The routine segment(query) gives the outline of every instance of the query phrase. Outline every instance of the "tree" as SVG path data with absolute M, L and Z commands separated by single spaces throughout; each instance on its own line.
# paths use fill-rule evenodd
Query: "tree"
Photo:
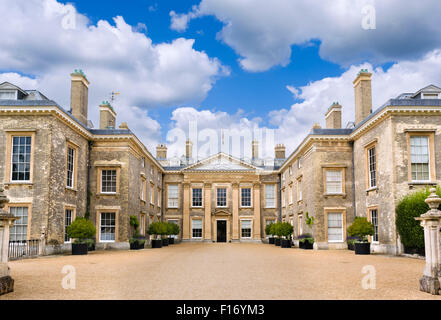
M 76 239 L 75 243 L 87 243 L 87 239 L 93 238 L 94 237 L 96 233 L 96 229 L 92 222 L 91 221 L 87 219 L 82 217 L 79 217 L 75 219 L 75 220 L 71 225 L 67 227 L 67 234 L 69 238 Z
M 360 241 L 367 242 L 367 236 L 373 236 L 375 232 L 374 225 L 368 221 L 366 217 L 355 217 L 354 221 L 351 226 L 348 227 L 348 234 L 351 236 L 355 236 L 359 237 Z

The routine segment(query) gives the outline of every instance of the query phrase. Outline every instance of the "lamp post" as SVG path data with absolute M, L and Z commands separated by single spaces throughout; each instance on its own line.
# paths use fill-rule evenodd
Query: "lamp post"
M 440 238 L 441 212 L 438 208 L 441 202 L 441 199 L 437 196 L 435 188 L 430 188 L 431 195 L 424 201 L 429 205 L 430 210 L 416 219 L 416 220 L 421 221 L 421 225 L 424 229 L 425 255 L 426 264 L 424 270 L 423 276 L 420 280 L 420 290 L 435 295 L 440 295 L 440 282 L 439 278 L 441 274 Z
M 5 196 L 3 192 L 4 190 L 2 185 L 0 185 L 0 295 L 12 292 L 14 285 L 14 280 L 10 277 L 10 273 L 8 265 L 8 258 L 9 236 L 9 232 L 14 223 L 18 218 L 7 212 L 3 209 L 5 205 L 9 202 L 9 199 Z

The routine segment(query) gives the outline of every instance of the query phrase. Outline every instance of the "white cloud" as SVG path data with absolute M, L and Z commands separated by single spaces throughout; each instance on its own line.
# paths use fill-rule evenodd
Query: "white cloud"
M 317 39 L 321 41 L 320 50 L 321 57 L 347 66 L 368 60 L 373 63 L 420 58 L 426 53 L 441 46 L 441 30 L 438 25 L 441 18 L 441 2 L 437 0 L 425 0 L 418 2 L 405 2 L 398 0 L 379 1 L 369 0 L 313 0 L 246 0 L 242 1 L 232 0 L 202 0 L 200 4 L 187 14 L 172 14 L 172 28 L 181 31 L 185 30 L 190 20 L 205 15 L 212 15 L 225 24 L 218 36 L 241 56 L 239 62 L 244 69 L 252 72 L 263 71 L 277 65 L 286 66 L 291 60 L 291 45 L 302 45 Z M 361 23 L 366 16 L 361 10 L 372 3 L 376 11 L 376 30 L 364 30 Z
M 1 16 L 0 33 L 9 36 L 1 38 L 0 55 L 0 78 L 22 85 L 27 89 L 38 88 L 46 95 L 68 109 L 70 105 L 70 74 L 74 69 L 82 68 L 91 83 L 89 93 L 89 107 L 90 117 L 97 125 L 98 121 L 98 105 L 103 100 L 108 100 L 113 89 L 122 93 L 116 106 L 119 121 L 135 122 L 136 133 L 150 139 L 154 136 L 158 136 L 159 124 L 155 123 L 144 109 L 154 106 L 186 105 L 202 101 L 210 90 L 218 77 L 228 74 L 228 70 L 215 58 L 210 58 L 205 52 L 194 50 L 194 39 L 178 38 L 171 42 L 155 44 L 143 33 L 137 31 L 145 31 L 146 27 L 140 24 L 134 26 L 128 25 L 120 15 L 113 19 L 113 24 L 103 20 L 98 21 L 96 25 L 91 25 L 86 16 L 78 13 L 72 5 L 65 5 L 53 0 L 0 0 L 0 7 L 8 8 L 7 13 Z M 31 77 L 17 75 L 19 74 L 31 75 Z M 147 133 L 141 131 L 142 126 Z
M 325 128 L 324 115 L 333 102 L 339 102 L 343 107 L 343 128 L 350 121 L 354 121 L 355 117 L 353 81 L 360 69 L 368 69 L 372 71 L 373 110 L 377 109 L 390 99 L 395 98 L 400 94 L 406 92 L 414 92 L 430 84 L 441 86 L 441 76 L 439 69 L 441 62 L 441 50 L 436 50 L 416 61 L 403 61 L 394 65 L 386 71 L 381 68 L 373 69 L 372 65 L 367 63 L 351 67 L 338 77 L 330 77 L 309 83 L 308 85 L 297 88 L 292 88 L 297 93 L 296 98 L 302 99 L 302 102 L 294 104 L 288 109 L 275 110 L 269 113 L 270 123 L 278 127 L 277 132 L 278 142 L 285 143 L 289 152 L 293 151 L 308 133 L 314 123 L 318 122 Z

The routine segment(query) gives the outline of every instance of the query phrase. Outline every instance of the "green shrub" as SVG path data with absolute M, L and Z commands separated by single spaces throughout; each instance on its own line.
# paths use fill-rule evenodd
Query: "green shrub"
M 280 232 L 281 236 L 283 236 L 287 239 L 291 239 L 291 236 L 294 230 L 293 231 L 293 226 L 289 223 L 287 222 L 285 222 L 280 224 Z
M 81 217 L 79 217 L 75 219 L 75 220 L 67 229 L 67 234 L 69 238 L 76 239 L 75 243 L 87 243 L 86 239 L 90 239 L 94 237 L 96 233 L 96 229 L 92 222 L 91 221 Z
M 348 232 L 349 236 L 354 237 L 359 237 L 360 240 L 366 242 L 367 240 L 367 236 L 373 236 L 375 232 L 374 225 L 368 221 L 366 217 L 355 217 L 354 221 L 351 226 L 348 227 Z
M 169 223 L 171 226 L 171 231 L 170 235 L 178 235 L 180 231 L 180 229 L 178 225 L 174 223 Z
M 425 203 L 425 199 L 430 195 L 429 187 L 409 194 L 403 197 L 398 204 L 396 208 L 396 226 L 402 243 L 406 248 L 417 249 L 424 249 L 424 232 L 419 221 L 414 219 L 427 212 L 431 208 Z M 441 197 L 441 188 L 438 185 L 436 194 Z
M 137 216 L 135 215 L 131 215 L 130 218 L 130 224 L 134 229 L 134 233 L 133 237 L 136 238 L 138 238 L 140 236 L 139 231 L 139 226 L 140 224 Z
M 268 235 L 272 236 L 273 235 L 272 230 L 272 225 L 273 227 L 274 223 L 269 223 L 271 224 L 267 224 L 265 227 L 265 234 Z
M 154 222 L 150 224 L 148 229 L 147 232 L 150 235 L 154 236 L 156 239 L 159 234 L 159 222 Z
M 282 230 L 281 225 L 282 223 L 280 222 L 276 222 L 278 223 L 273 224 L 272 230 L 273 234 L 280 238 L 282 235 Z

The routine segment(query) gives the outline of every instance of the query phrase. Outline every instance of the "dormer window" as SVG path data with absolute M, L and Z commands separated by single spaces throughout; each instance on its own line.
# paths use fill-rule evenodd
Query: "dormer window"
M 423 93 L 422 96 L 423 99 L 439 99 L 439 94 L 437 93 Z
M 18 91 L 16 90 L 1 90 L 0 93 L 0 100 L 17 100 L 17 95 Z

